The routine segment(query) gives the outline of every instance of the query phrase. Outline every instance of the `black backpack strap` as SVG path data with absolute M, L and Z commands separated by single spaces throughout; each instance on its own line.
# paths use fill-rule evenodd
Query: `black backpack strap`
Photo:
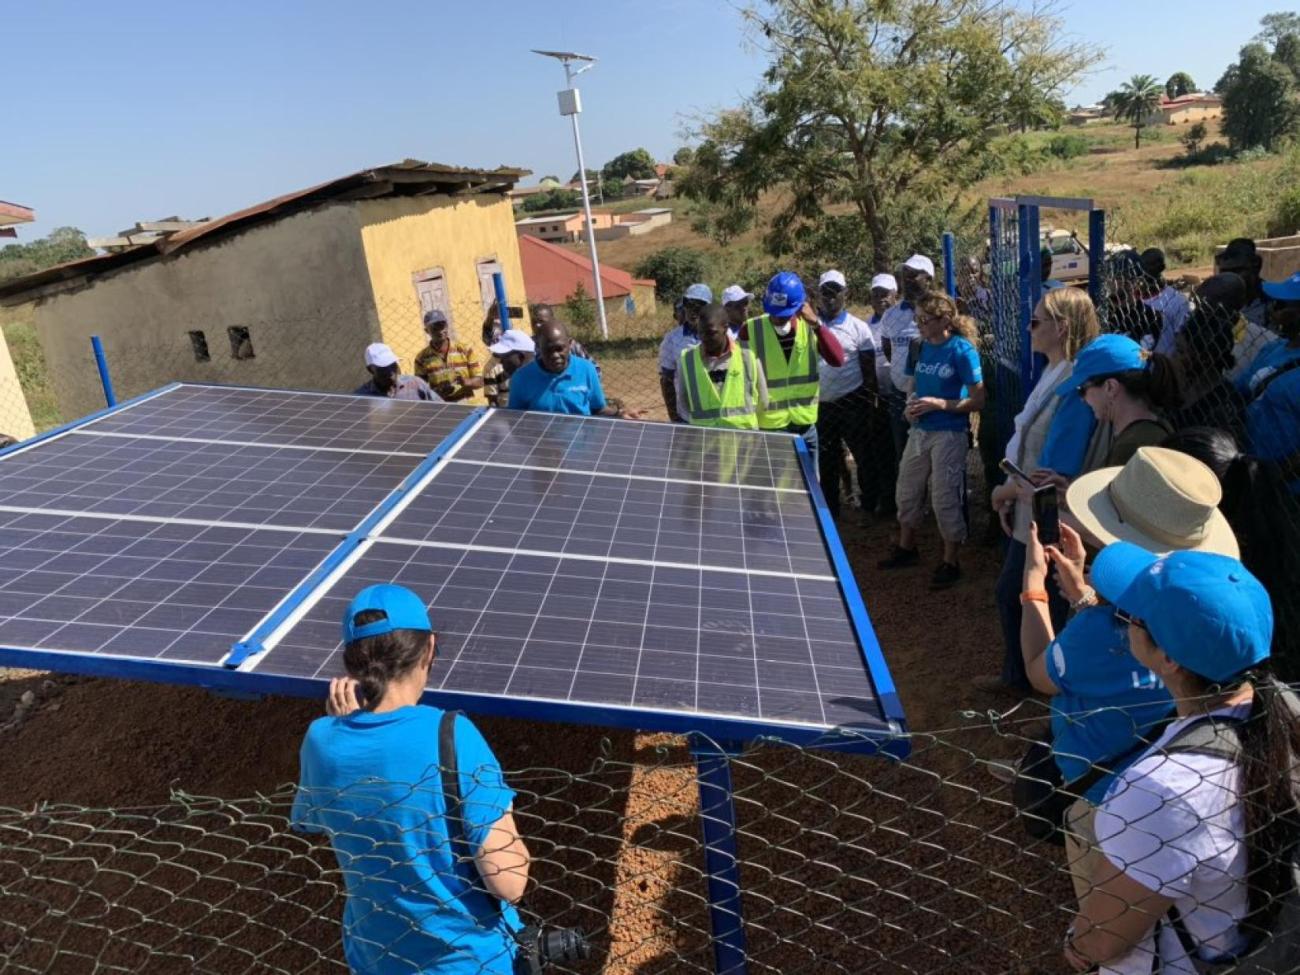
M 1138 738 L 1135 746 L 1124 753 L 1106 760 L 1102 763 L 1093 763 L 1089 770 L 1077 779 L 1065 784 L 1063 788 L 1071 795 L 1082 796 L 1106 776 L 1116 773 L 1116 769 L 1125 767 L 1135 761 L 1159 738 L 1177 717 L 1175 712 L 1150 727 Z
M 500 900 L 486 889 L 479 874 L 464 818 L 464 800 L 461 793 L 455 735 L 455 725 L 462 712 L 450 710 L 443 713 L 439 726 L 439 760 L 451 852 L 454 864 L 463 871 L 462 875 L 474 889 L 486 897 L 499 913 L 502 906 Z

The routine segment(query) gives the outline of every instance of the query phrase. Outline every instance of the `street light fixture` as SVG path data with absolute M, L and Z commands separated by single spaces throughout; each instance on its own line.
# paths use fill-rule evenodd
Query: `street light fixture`
M 581 111 L 580 95 L 573 82 L 576 77 L 593 66 L 597 59 L 583 54 L 532 49 L 534 53 L 559 60 L 564 66 L 567 88 L 557 93 L 560 114 L 571 117 L 585 217 L 586 233 L 593 272 L 594 294 L 602 338 L 608 338 L 608 330 L 598 258 L 588 183 L 580 135 L 578 116 Z M 575 70 L 574 63 L 582 65 Z

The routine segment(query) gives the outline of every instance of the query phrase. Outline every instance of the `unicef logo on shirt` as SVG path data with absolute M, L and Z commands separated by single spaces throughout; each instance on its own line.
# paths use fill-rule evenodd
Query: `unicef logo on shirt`
M 915 369 L 917 374 L 934 376 L 941 379 L 946 380 L 952 378 L 955 374 L 955 368 L 949 363 L 945 362 L 943 363 L 918 363 Z

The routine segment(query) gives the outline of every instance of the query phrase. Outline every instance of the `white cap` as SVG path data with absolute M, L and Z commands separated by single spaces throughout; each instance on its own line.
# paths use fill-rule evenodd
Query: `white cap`
M 871 282 L 871 289 L 874 290 L 878 288 L 893 291 L 897 291 L 897 283 L 895 278 L 892 274 L 883 273 L 874 275 Z
M 724 305 L 743 300 L 754 298 L 753 294 L 747 291 L 738 284 L 734 284 L 727 287 L 722 293 L 721 300 Z
M 933 279 L 935 271 L 934 265 L 931 259 L 921 254 L 914 254 L 905 261 L 903 266 L 928 275 Z
M 847 283 L 845 277 L 841 271 L 832 269 L 825 272 L 819 277 L 819 288 L 829 283 L 835 284 L 842 288 L 847 288 Z
M 684 295 L 685 300 L 694 300 L 709 303 L 712 301 L 712 291 L 708 286 L 702 283 L 697 283 L 689 286 Z
M 382 343 L 374 343 L 366 347 L 365 354 L 365 362 L 367 366 L 383 368 L 396 364 L 398 359 L 389 346 Z
M 535 343 L 533 339 L 522 331 L 511 329 L 503 331 L 498 341 L 488 347 L 488 351 L 494 355 L 501 356 L 513 352 L 526 352 L 531 353 L 535 351 Z

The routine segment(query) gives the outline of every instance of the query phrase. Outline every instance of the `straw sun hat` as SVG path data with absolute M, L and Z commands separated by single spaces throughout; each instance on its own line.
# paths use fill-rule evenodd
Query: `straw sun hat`
M 1217 506 L 1223 494 L 1216 476 L 1205 464 L 1182 452 L 1160 447 L 1141 447 L 1124 466 L 1099 469 L 1079 477 L 1068 489 L 1067 502 L 1071 513 L 1088 533 L 1105 545 L 1118 541 L 1129 541 L 1151 552 L 1161 554 L 1182 550 L 1206 551 L 1238 558 L 1240 553 L 1235 535 Z

